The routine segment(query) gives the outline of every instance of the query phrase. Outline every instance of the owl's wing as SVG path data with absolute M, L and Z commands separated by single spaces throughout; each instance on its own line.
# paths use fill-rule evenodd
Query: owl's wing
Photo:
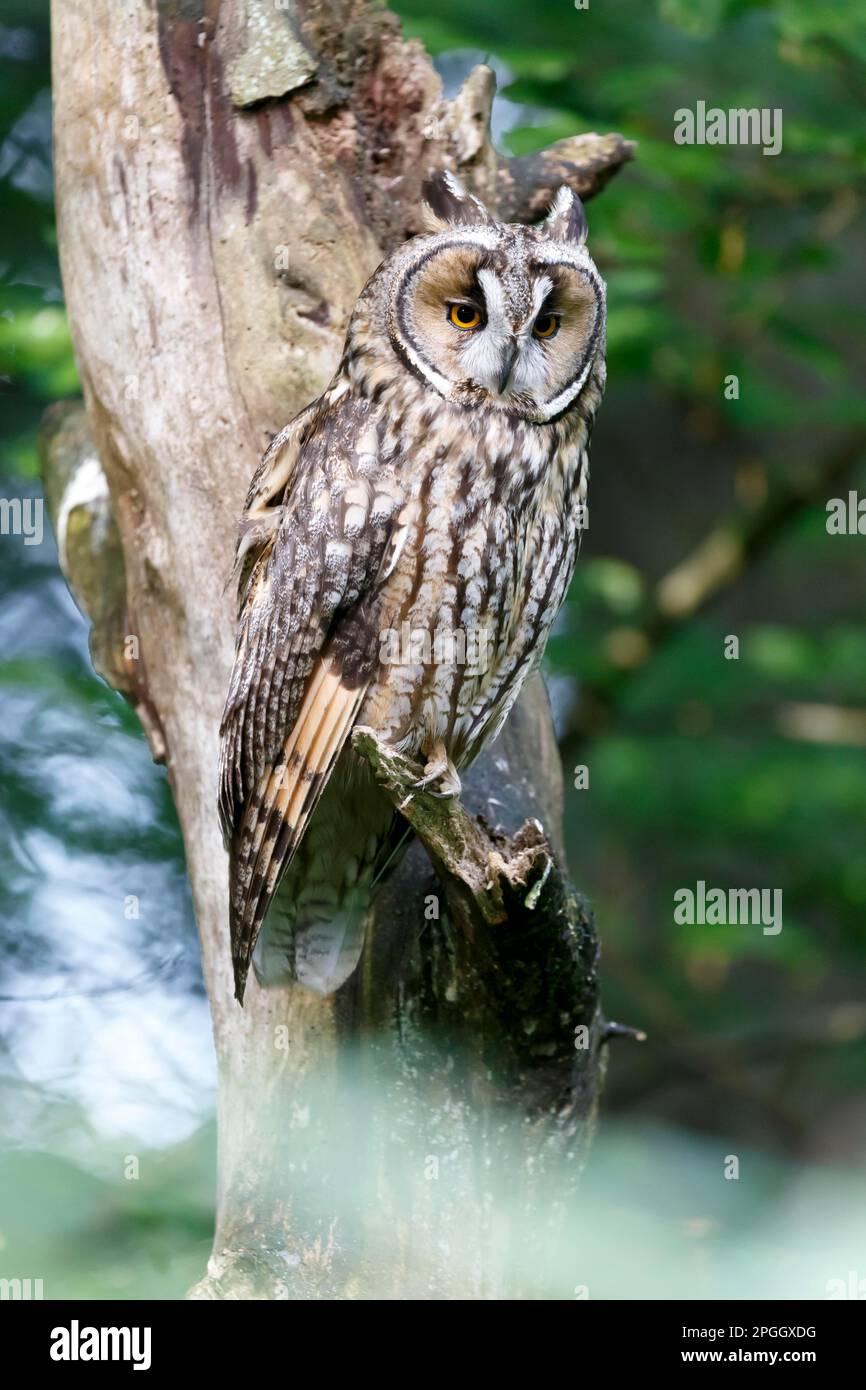
M 378 638 L 377 615 L 382 575 L 391 569 L 396 516 L 402 497 L 390 471 L 379 469 L 371 452 L 366 404 L 345 396 L 336 405 L 323 404 L 273 456 L 286 478 L 272 495 L 283 500 L 278 509 L 257 505 L 255 497 L 270 494 L 266 476 L 254 478 L 246 524 L 253 541 L 241 559 L 241 601 L 235 662 L 221 728 L 220 812 L 230 854 L 232 948 L 237 996 L 241 1002 L 255 940 L 282 875 L 288 867 L 354 721 L 375 666 Z M 286 453 L 293 459 L 287 472 Z

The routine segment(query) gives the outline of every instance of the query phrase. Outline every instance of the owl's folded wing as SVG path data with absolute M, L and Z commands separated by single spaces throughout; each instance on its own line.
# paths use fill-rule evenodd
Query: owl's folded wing
M 353 407 L 346 401 L 337 420 L 325 409 L 299 450 L 276 518 L 252 507 L 246 516 L 256 536 L 245 560 L 235 663 L 221 728 L 220 815 L 230 854 L 232 947 L 237 997 L 241 1000 L 255 940 L 280 879 L 287 868 L 354 721 L 375 665 L 379 582 L 401 498 L 392 480 L 369 466 L 375 461 L 349 447 L 359 423 L 345 416 Z

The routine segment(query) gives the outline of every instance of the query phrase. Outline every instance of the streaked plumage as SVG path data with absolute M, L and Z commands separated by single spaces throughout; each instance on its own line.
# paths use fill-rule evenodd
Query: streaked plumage
M 236 658 L 222 725 L 220 812 L 230 854 L 232 947 L 239 1000 L 261 926 L 255 973 L 266 983 L 292 978 L 324 993 L 339 987 L 357 965 L 371 889 L 394 855 L 405 828 L 347 743 L 353 725 L 367 724 L 421 764 L 446 793 L 458 787 L 457 774 L 498 731 L 530 670 L 538 663 L 573 570 L 588 475 L 586 445 L 604 384 L 604 288 L 586 247 L 581 203 L 562 189 L 547 220 L 538 229 L 500 224 L 447 174 L 427 191 L 432 232 L 409 242 L 380 266 L 358 299 L 337 373 L 328 389 L 275 438 L 250 486 L 238 549 L 240 611 Z

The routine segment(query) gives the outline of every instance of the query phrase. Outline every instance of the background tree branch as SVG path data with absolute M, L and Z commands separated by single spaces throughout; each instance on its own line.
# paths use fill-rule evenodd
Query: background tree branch
M 588 741 L 610 722 L 633 681 L 639 680 L 655 655 L 689 622 L 748 574 L 811 508 L 822 506 L 851 473 L 866 451 L 866 430 L 857 426 L 837 442 L 809 473 L 791 478 L 776 486 L 763 504 L 751 511 L 742 510 L 726 518 L 701 539 L 691 552 L 661 579 L 633 623 L 629 643 L 630 661 L 622 664 L 611 663 L 607 670 L 581 687 L 580 696 L 570 714 L 567 733 L 568 757 L 579 755 Z

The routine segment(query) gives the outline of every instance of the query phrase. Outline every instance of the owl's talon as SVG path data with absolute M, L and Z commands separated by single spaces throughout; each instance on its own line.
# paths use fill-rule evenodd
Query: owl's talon
M 459 798 L 461 789 L 461 785 L 458 780 L 456 787 L 449 785 L 441 790 L 434 790 L 431 788 L 427 788 L 427 794 L 436 799 L 446 800 Z
M 443 746 L 439 745 L 433 751 L 433 755 L 424 768 L 424 775 L 413 784 L 416 790 L 423 790 L 436 799 L 456 799 L 460 795 L 462 788 L 461 779 L 452 761 L 445 751 Z

